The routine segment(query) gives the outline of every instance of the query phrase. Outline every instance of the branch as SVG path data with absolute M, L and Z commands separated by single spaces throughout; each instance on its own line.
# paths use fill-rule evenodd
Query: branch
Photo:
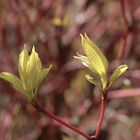
M 68 123 L 64 122 L 66 121 L 60 120 L 62 119 L 58 117 L 48 111 L 43 109 L 43 108 L 36 103 L 34 104 L 32 104 L 37 110 L 47 115 L 49 118 L 54 120 L 68 128 L 76 132 L 87 139 L 87 140 L 91 140 L 90 136 L 84 132 L 77 128 Z
M 122 61 L 123 60 L 125 56 L 125 52 L 127 45 L 128 32 L 129 24 L 127 19 L 126 12 L 125 0 L 120 0 L 121 7 L 123 20 L 124 20 L 125 25 L 124 38 L 124 42 L 121 55 L 120 54 L 119 60 Z
M 103 96 L 102 97 L 101 106 L 101 110 L 99 119 L 98 124 L 95 135 L 95 139 L 97 139 L 99 135 L 102 123 L 104 117 L 105 107 L 105 100 Z
M 137 88 L 133 89 L 129 89 L 117 90 L 109 92 L 108 97 L 108 99 L 114 99 L 121 98 L 125 98 L 137 96 L 140 96 L 140 88 Z

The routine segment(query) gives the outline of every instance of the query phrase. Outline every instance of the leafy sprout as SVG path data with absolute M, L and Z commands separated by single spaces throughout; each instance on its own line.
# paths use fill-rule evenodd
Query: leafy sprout
M 98 76 L 101 82 L 101 86 L 99 83 L 97 79 L 88 74 L 85 75 L 86 79 L 91 83 L 97 86 L 104 92 L 109 88 L 110 88 L 113 83 L 128 69 L 128 67 L 125 63 L 124 65 L 120 65 L 113 73 L 109 79 L 108 79 L 107 75 L 108 71 L 108 63 L 109 63 L 107 59 L 102 52 L 91 40 L 86 34 L 82 35 L 81 36 L 81 40 L 84 52 L 85 52 L 85 55 L 77 54 L 78 55 L 73 57 L 81 61 L 83 65 L 89 68 L 93 73 L 93 74 Z
M 42 68 L 42 64 L 38 55 L 36 51 L 35 52 L 35 47 L 32 48 L 30 56 L 26 47 L 24 47 L 23 51 L 20 53 L 19 57 L 18 70 L 19 74 L 19 78 L 11 73 L 7 72 L 1 72 L 0 74 L 0 78 L 1 78 L 9 82 L 16 90 L 20 92 L 29 100 L 34 100 L 37 94 L 39 88 L 47 75 L 51 68 L 51 66 L 48 67 L 50 68 Z

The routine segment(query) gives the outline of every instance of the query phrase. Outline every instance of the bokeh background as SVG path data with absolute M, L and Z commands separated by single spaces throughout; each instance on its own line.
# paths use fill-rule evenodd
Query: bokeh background
M 34 44 L 44 66 L 44 67 L 49 66 L 51 63 L 53 66 L 39 92 L 38 101 L 42 106 L 60 117 L 64 120 L 73 124 L 91 135 L 95 133 L 100 111 L 100 98 L 98 89 L 86 81 L 84 74 L 91 73 L 72 57 L 78 52 L 83 53 L 81 45 L 80 34 L 86 32 L 91 39 L 100 47 L 108 59 L 110 65 L 108 75 L 110 75 L 117 66 L 123 63 L 128 64 L 129 70 L 125 75 L 117 80 L 109 92 L 105 115 L 100 135 L 99 140 L 140 140 L 140 0 L 0 0 L 0 71 L 7 71 L 18 75 L 18 70 L 17 66 L 19 54 L 23 48 L 24 44 L 26 44 L 30 50 Z M 21 94 L 14 90 L 8 83 L 3 80 L 0 80 L 0 140 L 85 140 L 81 136 L 51 120 L 45 115 L 37 111 L 23 98 Z

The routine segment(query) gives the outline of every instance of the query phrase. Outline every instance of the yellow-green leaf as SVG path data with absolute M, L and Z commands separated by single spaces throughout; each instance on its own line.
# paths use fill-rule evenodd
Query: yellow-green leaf
M 35 48 L 33 47 L 27 63 L 27 67 L 25 72 L 26 72 L 25 76 L 26 74 L 28 78 L 28 81 L 25 83 L 27 83 L 27 87 L 29 91 L 32 91 L 36 86 L 39 74 L 41 70 L 42 65 L 39 57 L 35 50 Z
M 50 68 L 46 68 L 42 69 L 39 75 L 39 77 L 37 87 L 39 87 L 46 77 L 52 66 L 51 64 L 49 67 Z
M 89 61 L 92 65 L 93 68 L 96 69 L 97 73 L 101 74 L 102 72 L 106 73 L 108 69 L 108 62 L 106 58 L 99 48 L 91 41 L 89 37 L 85 34 L 85 36 L 81 35 L 82 43 L 84 49 L 87 57 Z
M 93 69 L 95 68 L 92 68 L 89 62 L 87 57 L 78 53 L 77 52 L 77 56 L 74 56 L 74 58 L 80 60 L 84 66 L 88 67 L 89 69 L 95 73 L 98 73 Z
M 77 56 L 74 56 L 74 58 L 80 60 L 84 66 L 89 67 L 89 63 L 87 57 L 79 54 L 77 52 Z
M 11 84 L 16 90 L 23 93 L 24 92 L 21 81 L 19 78 L 12 74 L 7 72 L 1 72 L 0 74 L 0 78 L 5 80 Z
M 96 80 L 97 79 L 95 79 L 91 76 L 87 74 L 86 73 L 85 77 L 89 82 L 93 84 L 98 86 L 98 84 Z
M 28 51 L 25 45 L 24 44 L 24 48 L 22 52 L 20 53 L 19 58 L 18 69 L 21 80 L 24 87 L 25 89 L 26 87 L 28 76 L 24 73 L 26 73 L 27 65 L 27 64 L 29 57 Z
M 25 45 L 24 48 L 22 52 L 20 53 L 19 58 L 19 62 L 18 66 L 19 74 L 20 78 L 18 78 L 14 75 L 10 73 L 4 72 L 0 73 L 0 78 L 1 78 L 7 81 L 12 84 L 13 87 L 17 90 L 24 94 L 24 95 L 29 101 L 34 100 L 37 96 L 38 89 L 41 84 L 45 78 L 49 71 L 51 67 L 44 69 L 42 68 L 42 64 L 37 52 L 35 51 L 35 47 L 32 48 L 30 55 L 29 56 L 28 51 Z
M 125 65 L 120 65 L 113 73 L 110 78 L 110 82 L 108 87 L 110 87 L 114 81 L 115 81 L 125 72 L 126 72 L 127 69 L 128 71 L 128 66 L 124 64 Z
M 85 34 L 85 36 L 81 35 L 82 43 L 84 49 L 87 57 L 88 59 L 89 64 L 90 62 L 91 70 L 92 68 L 94 72 L 95 70 L 98 75 L 99 75 L 102 82 L 102 88 L 105 89 L 107 84 L 107 78 L 106 78 L 108 67 L 108 62 L 106 58 L 99 48 L 91 41 L 89 37 Z

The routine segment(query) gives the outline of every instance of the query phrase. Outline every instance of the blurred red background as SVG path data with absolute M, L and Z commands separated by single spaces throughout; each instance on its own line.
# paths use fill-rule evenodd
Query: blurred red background
M 118 79 L 110 91 L 107 104 L 104 121 L 100 135 L 99 140 L 140 140 L 140 60 L 140 0 L 53 0 L 28 0 L 24 1 L 20 0 L 0 0 L 0 71 L 7 71 L 18 75 L 18 70 L 17 66 L 19 54 L 23 48 L 24 44 L 28 45 L 30 50 L 34 44 L 44 66 L 44 67 L 49 66 L 51 63 L 53 66 L 39 92 L 38 101 L 41 105 L 62 118 L 90 134 L 94 134 L 96 129 L 98 119 L 100 110 L 100 99 L 99 92 L 94 86 L 87 82 L 84 76 L 89 70 L 85 69 L 79 62 L 73 59 L 73 55 L 76 55 L 77 51 L 82 53 L 82 49 L 79 34 L 86 32 L 92 39 L 104 52 L 110 63 L 109 76 L 119 64 L 126 63 L 129 67 L 129 71 L 122 77 Z M 85 140 L 81 136 L 51 120 L 43 114 L 37 111 L 18 93 L 6 82 L 4 80 L 0 80 L 0 140 Z

